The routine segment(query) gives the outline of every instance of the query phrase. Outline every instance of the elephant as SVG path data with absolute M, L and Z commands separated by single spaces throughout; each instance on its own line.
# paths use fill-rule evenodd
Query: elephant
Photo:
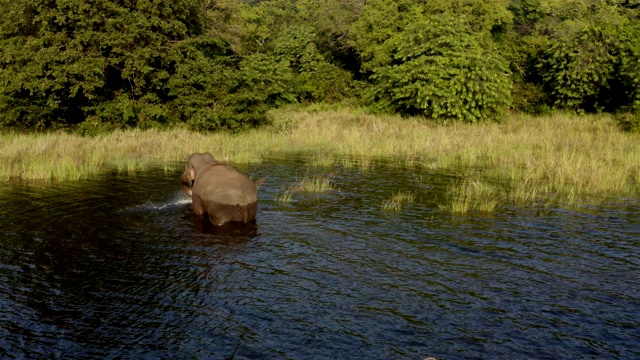
M 207 214 L 209 219 L 214 225 L 219 226 L 229 222 L 254 222 L 258 206 L 257 187 L 262 184 L 264 178 L 254 182 L 246 175 L 233 167 L 216 160 L 211 153 L 195 153 L 191 155 L 185 165 L 184 172 L 181 177 L 180 181 L 186 193 L 192 197 L 192 205 L 194 212 L 198 215 Z

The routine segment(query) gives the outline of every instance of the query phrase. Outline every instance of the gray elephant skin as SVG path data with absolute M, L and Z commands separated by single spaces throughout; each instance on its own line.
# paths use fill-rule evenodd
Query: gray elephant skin
M 233 167 L 216 160 L 213 155 L 208 153 L 196 153 L 190 156 L 185 165 L 185 169 L 180 181 L 186 193 L 192 197 L 192 204 L 194 212 L 199 215 L 207 214 L 209 219 L 214 225 L 219 226 L 231 222 L 240 222 L 245 223 L 255 221 L 258 203 L 257 194 L 257 187 L 265 180 L 261 179 L 254 183 L 248 176 Z

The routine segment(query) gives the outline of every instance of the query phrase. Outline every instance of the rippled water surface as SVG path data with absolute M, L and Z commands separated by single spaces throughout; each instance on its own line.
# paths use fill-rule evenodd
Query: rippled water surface
M 625 359 L 640 358 L 640 211 L 637 202 L 584 211 L 503 208 L 491 215 L 450 216 L 436 207 L 447 177 L 379 164 L 364 172 L 346 168 L 327 170 L 308 168 L 303 158 L 273 161 L 240 170 L 268 179 L 259 190 L 260 203 L 256 226 L 215 229 L 194 216 L 178 182 L 180 164 L 172 172 L 159 169 L 131 174 L 114 172 L 89 180 L 52 184 L 20 182 L 0 183 L 0 358 L 299 359 L 453 359 L 481 358 L 520 359 Z M 276 198 L 304 175 L 333 172 L 333 190 L 322 194 L 295 194 L 291 203 L 279 203 Z M 381 211 L 381 202 L 399 190 L 415 193 L 417 201 L 397 213 Z

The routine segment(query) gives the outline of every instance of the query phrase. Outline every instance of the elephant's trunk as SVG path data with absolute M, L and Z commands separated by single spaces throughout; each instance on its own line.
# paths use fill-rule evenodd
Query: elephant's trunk
M 185 173 L 181 176 L 180 181 L 181 184 L 185 192 L 190 196 L 192 196 L 192 190 L 194 182 L 194 180 L 190 179 L 186 170 Z

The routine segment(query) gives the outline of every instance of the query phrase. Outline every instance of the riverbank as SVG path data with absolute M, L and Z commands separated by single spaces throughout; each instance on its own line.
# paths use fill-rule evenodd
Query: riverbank
M 94 137 L 87 137 L 64 133 L 24 134 L 0 134 L 0 180 L 7 181 L 13 178 L 67 180 L 85 178 L 114 167 L 124 171 L 141 170 L 152 164 L 182 162 L 193 152 L 210 151 L 216 158 L 233 163 L 260 163 L 264 157 L 276 154 L 311 153 L 310 166 L 354 165 L 366 169 L 374 158 L 388 158 L 400 167 L 415 167 L 436 171 L 448 169 L 460 172 L 460 181 L 451 184 L 449 202 L 441 206 L 450 212 L 490 211 L 502 202 L 511 202 L 517 205 L 543 201 L 565 203 L 596 202 L 605 197 L 634 198 L 640 193 L 640 136 L 622 132 L 608 116 L 580 116 L 561 114 L 543 117 L 516 115 L 500 123 L 438 125 L 422 119 L 372 115 L 357 111 L 328 111 L 312 112 L 281 110 L 270 113 L 272 125 L 238 134 L 222 133 L 195 133 L 184 129 L 119 131 Z

